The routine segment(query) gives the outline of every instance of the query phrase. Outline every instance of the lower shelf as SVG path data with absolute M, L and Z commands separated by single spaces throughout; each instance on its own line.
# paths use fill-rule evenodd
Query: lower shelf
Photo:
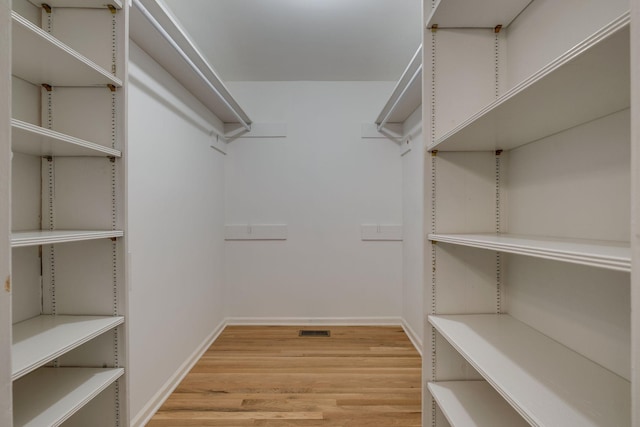
M 508 315 L 482 315 L 447 315 L 429 316 L 429 321 L 435 328 L 504 398 L 531 426 L 570 426 L 593 427 L 629 426 L 631 422 L 631 409 L 630 382 Z
M 12 380 L 16 380 L 22 376 L 53 360 L 59 356 L 118 326 L 124 322 L 124 316 L 79 316 L 57 315 L 42 315 L 18 323 L 13 326 L 12 363 Z
M 528 427 L 529 425 L 486 381 L 449 381 L 428 383 L 429 390 L 452 427 Z
M 124 374 L 124 368 L 103 369 L 99 368 L 42 368 L 14 383 L 13 397 L 14 403 L 14 427 L 31 427 L 58 426 L 80 409 Z

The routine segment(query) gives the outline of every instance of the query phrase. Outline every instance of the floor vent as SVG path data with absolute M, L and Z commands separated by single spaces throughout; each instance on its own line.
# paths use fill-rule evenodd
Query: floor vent
M 299 330 L 299 336 L 302 337 L 330 337 L 331 335 L 330 330 Z

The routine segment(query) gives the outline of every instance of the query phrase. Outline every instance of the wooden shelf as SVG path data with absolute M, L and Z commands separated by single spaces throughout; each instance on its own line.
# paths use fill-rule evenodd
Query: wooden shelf
M 32 231 L 14 232 L 11 236 L 11 248 L 19 247 L 33 246 L 91 240 L 122 237 L 124 235 L 123 231 L 117 230 L 56 230 L 52 231 Z
M 53 360 L 63 354 L 116 327 L 124 322 L 124 317 L 118 316 L 76 316 L 54 315 L 42 315 L 13 325 L 12 366 L 12 381 L 17 379 Z
M 479 1 L 459 0 L 438 0 L 435 5 L 430 15 L 427 19 L 427 28 L 431 28 L 434 24 L 441 28 L 494 28 L 498 25 L 502 25 L 506 28 L 518 15 L 519 13 L 527 7 L 532 0 L 494 0 L 478 2 Z
M 396 85 L 389 99 L 378 116 L 375 122 L 378 126 L 382 123 L 402 123 L 422 104 L 422 44 L 418 49 Z
M 39 156 L 82 156 L 105 157 L 121 157 L 121 152 L 117 150 L 77 138 L 38 126 L 15 119 L 11 119 L 12 133 L 12 151 L 15 152 Z
M 526 427 L 530 425 L 485 381 L 448 381 L 444 382 L 427 383 L 429 390 L 452 427 Z
M 80 8 L 99 8 L 103 9 L 107 7 L 107 5 L 112 5 L 118 9 L 122 9 L 122 4 L 121 0 L 47 0 L 46 3 L 53 8 L 59 7 L 63 8 L 67 7 Z M 33 4 L 39 8 L 43 2 L 42 0 L 28 0 Z
M 122 81 L 95 63 L 72 49 L 18 14 L 12 11 L 12 48 L 13 74 L 36 85 L 45 83 L 54 86 L 97 86 L 111 84 L 121 88 Z
M 428 235 L 429 240 L 439 242 L 509 253 L 541 258 L 627 272 L 631 272 L 631 257 L 630 244 L 622 242 L 579 239 L 567 239 L 505 234 L 432 234 Z
M 14 383 L 14 427 L 55 427 L 61 424 L 124 374 L 124 369 L 120 368 L 103 369 L 99 368 L 43 368 Z
M 630 382 L 573 351 L 508 315 L 448 315 L 444 316 L 429 316 L 429 321 L 436 329 L 532 426 L 628 426 L 631 422 Z
M 454 129 L 436 140 L 428 149 L 448 151 L 478 151 L 514 148 L 586 122 L 629 108 L 630 104 L 629 25 L 631 15 L 627 13 L 581 43 L 505 94 Z

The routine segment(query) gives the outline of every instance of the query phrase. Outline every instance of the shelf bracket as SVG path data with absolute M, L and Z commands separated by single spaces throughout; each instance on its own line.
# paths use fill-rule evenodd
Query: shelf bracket
M 51 85 L 44 83 L 41 85 L 47 92 L 51 92 L 53 89 Z
M 51 156 L 46 156 L 44 157 L 48 162 L 52 162 L 53 161 L 53 157 Z
M 107 7 L 111 13 L 115 15 L 117 13 L 117 9 L 114 5 L 110 4 L 108 4 Z
M 433 24 L 431 27 L 431 32 L 433 33 L 437 32 L 438 28 L 438 24 Z
M 113 156 L 108 156 L 108 158 L 111 163 L 115 163 L 116 162 L 116 158 Z
M 46 13 L 50 14 L 52 13 L 52 9 L 51 6 L 45 3 L 42 3 L 41 6 L 45 11 Z
M 4 288 L 6 292 L 11 292 L 11 277 L 9 276 L 7 276 L 7 279 L 6 279 Z
M 501 25 L 496 25 L 494 28 L 494 33 L 498 34 L 502 30 L 503 26 Z
M 107 84 L 107 86 L 111 92 L 116 92 L 117 89 L 115 85 L 111 84 Z
M 438 152 L 438 150 L 432 150 L 431 152 L 431 156 L 434 157 L 436 157 Z
M 503 151 L 502 149 L 497 149 L 499 150 L 495 150 L 495 154 L 496 156 L 500 156 L 501 155 Z

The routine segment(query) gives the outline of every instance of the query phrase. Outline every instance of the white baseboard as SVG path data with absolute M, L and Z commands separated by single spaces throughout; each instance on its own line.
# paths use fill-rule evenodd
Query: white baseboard
M 411 327 L 403 318 L 402 321 L 402 326 L 406 334 L 422 358 L 423 341 L 421 337 L 417 335 L 415 331 Z
M 147 424 L 155 413 L 159 410 L 162 405 L 197 362 L 201 358 L 204 353 L 219 336 L 226 326 L 226 320 L 223 320 L 178 369 L 165 383 L 157 393 L 153 397 L 131 421 L 131 427 L 141 427 Z
M 402 324 L 402 319 L 399 317 L 323 317 L 319 318 L 297 317 L 284 317 L 280 318 L 272 317 L 230 317 L 226 318 L 226 325 L 249 325 L 253 326 L 268 325 L 297 326 L 295 325 L 319 325 L 350 326 L 367 326 L 371 325 L 386 326 L 397 326 Z

